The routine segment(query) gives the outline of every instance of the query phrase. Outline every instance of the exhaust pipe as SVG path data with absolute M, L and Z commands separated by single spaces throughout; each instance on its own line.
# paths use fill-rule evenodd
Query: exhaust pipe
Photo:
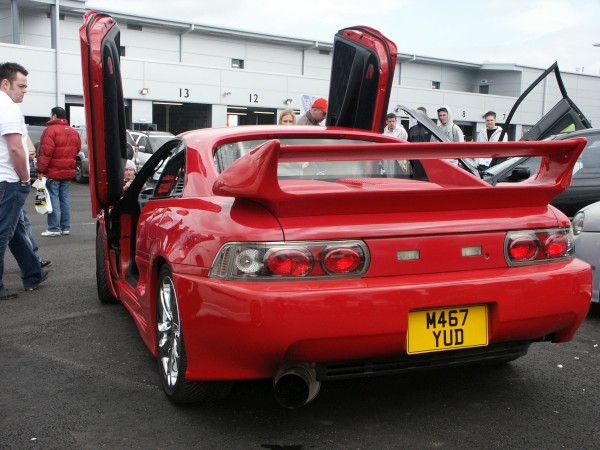
M 281 367 L 274 379 L 274 388 L 276 400 L 284 407 L 292 409 L 297 408 L 306 404 L 313 400 L 317 395 L 319 391 L 321 383 L 316 380 L 316 372 L 313 366 L 307 363 L 298 363 L 293 365 Z

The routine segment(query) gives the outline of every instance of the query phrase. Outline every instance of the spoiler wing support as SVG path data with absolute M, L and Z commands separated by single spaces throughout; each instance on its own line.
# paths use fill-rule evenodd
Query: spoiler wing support
M 306 216 L 326 214 L 345 214 L 490 208 L 528 206 L 546 207 L 552 199 L 570 185 L 573 168 L 586 143 L 585 137 L 561 141 L 477 143 L 379 143 L 344 145 L 281 145 L 279 140 L 268 141 L 234 162 L 218 176 L 213 186 L 214 194 L 261 202 L 278 217 Z M 349 178 L 332 181 L 302 180 L 307 184 L 301 191 L 278 179 L 278 164 L 295 162 L 397 160 L 420 160 L 429 174 L 429 182 L 391 178 Z M 492 186 L 445 161 L 452 158 L 490 157 L 543 156 L 539 172 L 526 181 Z

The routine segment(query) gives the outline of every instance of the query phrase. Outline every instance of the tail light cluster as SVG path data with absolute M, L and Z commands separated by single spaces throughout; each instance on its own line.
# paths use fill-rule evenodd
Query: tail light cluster
M 221 248 L 211 267 L 210 276 L 214 278 L 246 280 L 318 278 L 360 277 L 366 272 L 369 261 L 369 254 L 366 244 L 361 241 L 308 241 L 310 242 L 268 243 L 229 243 Z
M 505 253 L 506 259 L 509 265 L 524 265 L 554 261 L 564 259 L 569 259 L 574 257 L 573 241 L 573 236 L 571 228 L 558 228 L 554 229 L 529 230 L 508 232 L 505 241 Z

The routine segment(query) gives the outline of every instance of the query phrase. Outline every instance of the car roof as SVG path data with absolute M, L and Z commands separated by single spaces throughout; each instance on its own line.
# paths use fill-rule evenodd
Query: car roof
M 593 135 L 600 134 L 600 128 L 587 128 L 589 129 L 584 129 L 560 134 L 552 136 L 551 139 L 555 140 L 559 140 L 572 138 L 577 137 L 584 137 L 587 135 Z
M 254 125 L 252 126 L 213 128 L 208 128 L 192 130 L 182 133 L 178 136 L 182 138 L 188 143 L 192 143 L 196 138 L 200 139 L 204 142 L 212 141 L 221 143 L 259 139 L 275 139 L 285 137 L 293 138 L 295 137 L 308 139 L 313 138 L 317 139 L 321 138 L 334 139 L 356 139 L 380 142 L 397 142 L 396 138 L 366 130 L 327 126 L 289 126 L 289 127 L 277 125 Z
M 166 131 L 134 131 L 131 133 L 136 133 L 141 135 L 156 136 L 164 135 L 165 136 L 173 136 L 173 133 Z

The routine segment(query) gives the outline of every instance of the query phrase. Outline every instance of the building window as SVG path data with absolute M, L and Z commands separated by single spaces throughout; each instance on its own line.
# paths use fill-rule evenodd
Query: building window
M 125 57 L 126 55 L 126 47 L 124 46 L 120 46 L 119 49 L 119 53 L 120 57 Z
M 432 81 L 431 84 L 431 88 L 434 89 L 440 89 L 441 83 L 440 81 Z
M 240 69 L 244 69 L 244 60 L 242 59 L 232 59 L 231 62 L 231 67 L 233 68 Z

